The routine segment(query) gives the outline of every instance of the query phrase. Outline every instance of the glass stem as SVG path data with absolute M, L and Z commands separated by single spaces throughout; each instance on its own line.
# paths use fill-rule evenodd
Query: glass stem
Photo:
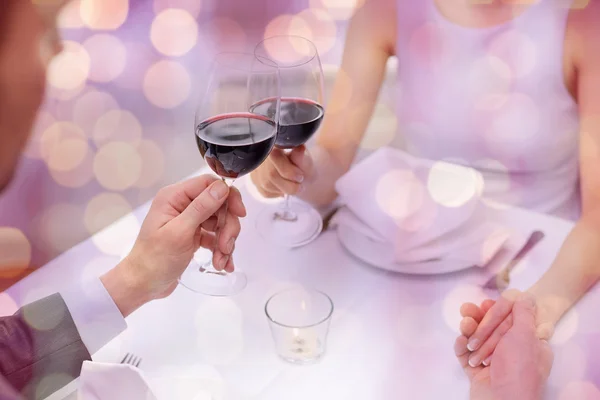
M 291 198 L 293 197 L 287 194 L 285 196 L 284 194 L 284 199 L 281 212 L 276 215 L 279 219 L 286 221 L 293 222 L 297 221 L 298 218 L 295 212 L 294 213 L 291 207 Z
M 215 243 L 213 249 L 213 257 L 204 265 L 200 268 L 200 272 L 207 273 L 222 275 L 226 275 L 227 273 L 223 271 L 217 271 L 215 267 L 213 262 L 214 256 L 218 249 L 221 232 L 226 222 L 227 215 L 228 209 L 228 200 L 227 198 L 223 204 L 217 212 L 217 225 L 215 229 Z M 233 185 L 234 179 L 229 183 L 222 177 L 222 181 L 230 187 Z
M 289 194 L 285 194 L 284 197 L 284 199 L 283 208 L 285 212 L 290 212 L 291 206 L 291 197 Z

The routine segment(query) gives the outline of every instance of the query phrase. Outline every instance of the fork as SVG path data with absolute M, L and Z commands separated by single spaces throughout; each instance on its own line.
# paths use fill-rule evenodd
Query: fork
M 496 290 L 502 292 L 510 285 L 510 273 L 514 268 L 546 235 L 540 231 L 533 231 L 526 242 L 513 258 L 508 263 L 501 271 L 487 281 L 483 286 L 486 289 Z
M 140 357 L 138 357 L 131 353 L 127 353 L 121 361 L 120 363 L 123 364 L 128 364 L 133 366 L 137 368 L 141 364 L 142 360 Z

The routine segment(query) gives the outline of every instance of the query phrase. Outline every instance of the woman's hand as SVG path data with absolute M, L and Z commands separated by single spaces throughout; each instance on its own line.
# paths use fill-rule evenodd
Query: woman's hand
M 470 395 L 470 400 L 493 400 L 491 389 L 490 373 L 490 369 L 484 366 L 471 367 L 468 362 L 470 353 L 467 347 L 468 338 L 474 333 L 484 317 L 487 311 L 494 305 L 494 301 L 490 300 L 486 300 L 479 306 L 472 303 L 464 303 L 460 311 L 463 318 L 460 325 L 461 336 L 455 341 L 454 350 L 459 362 L 467 375 L 471 384 Z
M 312 157 L 303 145 L 286 154 L 283 150 L 275 148 L 268 157 L 258 169 L 251 173 L 251 178 L 261 194 L 268 198 L 272 198 L 281 197 L 285 195 L 294 195 L 300 193 L 303 189 L 303 185 L 312 181 L 315 175 Z

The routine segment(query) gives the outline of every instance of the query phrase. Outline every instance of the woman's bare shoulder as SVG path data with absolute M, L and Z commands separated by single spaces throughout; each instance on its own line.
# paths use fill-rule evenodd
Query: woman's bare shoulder
M 566 35 L 566 44 L 572 55 L 574 60 L 578 64 L 584 62 L 591 57 L 600 58 L 600 53 L 597 51 L 600 44 L 600 0 L 572 0 L 570 9 Z
M 391 55 L 395 53 L 397 30 L 397 25 L 396 0 L 359 0 L 356 11 L 352 19 L 351 24 L 355 29 L 364 32 L 370 31 L 369 35 L 377 40 L 378 44 L 382 45 Z

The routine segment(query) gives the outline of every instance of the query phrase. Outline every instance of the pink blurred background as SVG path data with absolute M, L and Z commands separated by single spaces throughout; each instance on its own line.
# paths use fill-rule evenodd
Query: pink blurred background
M 355 9 L 361 6 L 360 0 L 251 0 L 74 0 L 60 15 L 59 24 L 66 48 L 49 66 L 47 96 L 32 139 L 13 183 L 0 198 L 0 236 L 7 245 L 13 260 L 31 267 L 12 274 L 3 286 L 25 275 L 152 198 L 160 187 L 181 179 L 204 165 L 192 138 L 194 113 L 212 54 L 228 50 L 252 50 L 259 39 L 277 34 L 299 34 L 315 41 L 321 55 L 328 80 L 332 80 L 340 59 L 347 22 Z

